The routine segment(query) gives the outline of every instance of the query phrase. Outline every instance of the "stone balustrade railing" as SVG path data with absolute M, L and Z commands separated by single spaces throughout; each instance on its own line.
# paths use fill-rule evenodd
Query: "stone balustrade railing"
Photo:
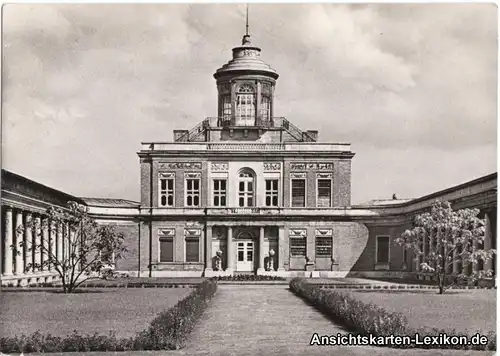
M 187 151 L 191 152 L 206 151 L 276 151 L 299 152 L 319 152 L 323 151 L 330 152 L 350 152 L 350 143 L 313 143 L 309 142 L 299 143 L 259 143 L 237 142 L 226 143 L 226 142 L 211 143 L 197 142 L 145 142 L 141 144 L 141 151 Z

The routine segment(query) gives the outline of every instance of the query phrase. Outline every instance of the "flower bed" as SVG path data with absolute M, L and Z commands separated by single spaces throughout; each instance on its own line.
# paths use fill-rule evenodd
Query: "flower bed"
M 217 277 L 217 280 L 222 281 L 285 281 L 286 279 L 282 277 L 278 276 L 262 275 L 244 274 L 244 275 L 222 276 Z
M 334 290 L 324 289 L 314 285 L 309 284 L 301 278 L 294 278 L 290 283 L 290 290 L 313 305 L 324 314 L 330 317 L 335 321 L 346 326 L 350 330 L 362 335 L 387 336 L 395 335 L 402 336 L 414 336 L 417 332 L 421 336 L 437 336 L 444 333 L 448 335 L 465 336 L 470 340 L 475 334 L 458 333 L 453 330 L 446 330 L 434 328 L 430 331 L 422 329 L 414 329 L 409 326 L 407 318 L 403 315 L 399 313 L 392 313 L 374 305 L 364 303 Z M 464 349 L 487 350 L 496 350 L 496 333 L 492 331 L 487 335 L 488 339 L 488 345 L 446 345 L 442 344 L 425 346 L 412 344 L 399 347 L 412 348 L 418 347 L 423 348 Z
M 205 280 L 195 290 L 169 310 L 161 313 L 152 321 L 147 329 L 130 338 L 117 338 L 112 331 L 109 335 L 92 334 L 82 335 L 75 332 L 69 336 L 63 337 L 44 335 L 39 332 L 29 335 L 24 335 L 13 337 L 0 337 L 0 353 L 24 353 L 35 352 L 39 353 L 56 352 L 115 351 L 148 350 L 170 350 L 182 348 L 186 343 L 188 336 L 215 293 L 217 288 L 217 282 L 213 280 Z

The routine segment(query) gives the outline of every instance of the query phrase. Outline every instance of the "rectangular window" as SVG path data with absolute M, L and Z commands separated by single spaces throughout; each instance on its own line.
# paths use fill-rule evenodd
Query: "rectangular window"
M 185 193 L 186 199 L 186 206 L 189 207 L 196 207 L 200 206 L 200 179 L 186 179 L 186 189 Z
M 228 95 L 224 96 L 223 95 L 222 101 L 223 99 L 223 116 L 225 119 L 230 118 L 232 109 L 231 104 L 231 97 Z
M 160 200 L 159 205 L 163 207 L 173 207 L 174 205 L 174 179 L 172 178 L 164 179 L 166 178 L 161 178 L 160 181 Z
M 291 182 L 292 202 L 292 207 L 305 207 L 305 188 L 306 180 L 304 179 L 292 179 Z
M 104 249 L 100 251 L 100 259 L 103 264 L 111 265 L 114 264 L 115 260 L 115 256 L 114 252 L 109 250 L 110 249 Z
M 213 206 L 218 207 L 225 207 L 226 205 L 226 197 L 227 193 L 226 188 L 227 183 L 226 180 L 218 179 L 214 180 L 213 181 Z
M 185 244 L 186 242 L 186 262 L 199 262 L 199 238 L 191 237 L 186 237 Z
M 277 179 L 273 179 L 271 180 L 266 180 L 265 201 L 265 205 L 268 207 L 274 207 L 278 206 L 278 181 Z
M 317 206 L 320 207 L 330 207 L 333 205 L 331 204 L 332 198 L 331 200 L 332 194 L 332 180 L 330 179 L 318 179 L 317 182 L 318 191 L 317 194 Z
M 291 256 L 296 257 L 305 257 L 306 255 L 306 239 L 307 238 L 303 237 L 290 236 L 290 252 Z
M 377 236 L 377 249 L 376 247 L 377 253 L 377 261 L 375 262 L 382 264 L 388 264 L 389 262 L 389 236 Z
M 319 257 L 331 257 L 332 255 L 332 237 L 316 236 L 316 256 Z
M 261 110 L 260 114 L 262 118 L 263 121 L 269 121 L 271 113 L 270 112 L 271 105 L 270 104 L 270 98 L 265 96 L 262 96 L 261 101 Z
M 159 238 L 160 256 L 160 262 L 173 262 L 174 260 L 173 255 L 174 257 L 174 240 L 173 236 L 161 236 L 161 234 Z

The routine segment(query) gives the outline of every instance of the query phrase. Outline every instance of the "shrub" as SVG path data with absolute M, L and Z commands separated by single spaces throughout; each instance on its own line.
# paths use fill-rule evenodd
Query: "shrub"
M 113 331 L 108 335 L 91 334 L 80 335 L 75 331 L 64 338 L 50 335 L 43 335 L 38 331 L 33 334 L 13 337 L 0 337 L 0 353 L 26 353 L 35 352 L 39 353 L 56 352 L 116 351 L 147 350 L 169 350 L 181 348 L 186 344 L 188 335 L 214 295 L 218 285 L 214 278 L 203 282 L 185 298 L 170 309 L 161 313 L 152 321 L 147 329 L 139 333 L 134 337 L 117 339 Z
M 371 334 L 375 336 L 406 335 L 414 335 L 418 332 L 421 335 L 437 336 L 444 333 L 448 335 L 465 336 L 470 340 L 473 334 L 469 335 L 451 330 L 432 329 L 430 332 L 424 329 L 414 330 L 409 326 L 407 318 L 403 315 L 399 313 L 392 313 L 373 304 L 366 304 L 351 297 L 331 289 L 326 289 L 308 283 L 304 280 L 300 278 L 293 278 L 289 284 L 292 292 L 304 299 L 314 306 L 323 313 L 339 323 L 344 325 L 352 331 L 365 335 Z M 488 345 L 439 345 L 439 348 L 462 349 L 491 350 L 496 350 L 496 332 L 490 332 L 487 336 L 489 341 Z M 438 345 L 430 345 L 425 348 L 436 348 Z M 406 345 L 400 347 L 416 347 L 416 345 Z

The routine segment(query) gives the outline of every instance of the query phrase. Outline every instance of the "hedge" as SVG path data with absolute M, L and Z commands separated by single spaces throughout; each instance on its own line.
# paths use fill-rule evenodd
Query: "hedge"
M 147 329 L 139 333 L 134 337 L 118 339 L 112 331 L 109 335 L 89 334 L 79 335 L 76 331 L 65 337 L 54 336 L 50 334 L 44 335 L 39 332 L 29 335 L 24 335 L 13 337 L 0 337 L 0 352 L 8 354 L 13 353 L 24 353 L 35 352 L 39 353 L 58 352 L 114 351 L 151 350 L 175 350 L 185 346 L 189 334 L 215 294 L 217 287 L 217 282 L 214 278 L 202 282 L 196 289 L 170 309 L 161 313 L 152 321 Z
M 216 277 L 220 281 L 286 281 L 286 279 L 282 277 L 278 276 L 264 275 L 243 274 L 243 275 L 221 276 Z
M 437 336 L 441 334 L 460 336 L 466 336 L 469 341 L 474 334 L 469 334 L 457 332 L 455 330 L 434 328 L 430 331 L 423 328 L 419 329 L 414 329 L 409 326 L 407 318 L 403 314 L 389 312 L 371 303 L 369 304 L 364 303 L 349 296 L 330 289 L 323 289 L 318 286 L 312 285 L 300 278 L 293 278 L 289 284 L 291 291 L 308 302 L 336 322 L 343 325 L 353 332 L 362 335 L 387 336 L 396 335 L 403 336 L 407 335 L 412 336 L 418 333 L 421 337 L 425 335 L 430 336 Z M 426 348 L 491 350 L 496 350 L 496 332 L 492 331 L 487 334 L 488 340 L 488 345 L 414 345 L 416 344 L 400 346 L 393 345 L 392 347 L 411 348 Z

